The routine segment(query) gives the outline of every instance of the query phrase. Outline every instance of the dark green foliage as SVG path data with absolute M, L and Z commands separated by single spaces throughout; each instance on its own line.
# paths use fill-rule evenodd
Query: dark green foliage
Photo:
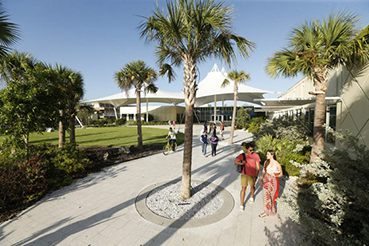
M 126 123 L 126 119 L 124 118 L 120 118 L 115 120 L 115 125 L 118 125 L 116 126 L 121 125 L 125 125 Z
M 250 118 L 249 112 L 245 109 L 244 108 L 240 108 L 237 112 L 236 120 L 235 125 L 236 125 L 236 129 L 247 129 Z
M 312 236 L 311 240 L 323 245 L 369 245 L 369 195 L 368 191 L 369 183 L 369 150 L 354 137 L 346 135 L 336 137 L 339 142 L 337 146 L 331 150 L 327 150 L 325 160 L 305 167 L 303 174 L 299 182 L 302 186 L 299 193 L 298 201 L 301 217 L 301 222 L 312 232 Z
M 1 157 L 0 172 L 0 212 L 10 209 L 25 205 L 39 198 L 46 193 L 48 187 L 46 177 L 46 171 L 47 169 L 45 163 L 37 154 L 28 160 L 20 160 L 16 158 L 7 158 L 4 156 Z
M 255 118 L 251 118 L 251 120 L 250 120 L 248 125 L 247 128 L 248 131 L 254 134 L 258 133 L 260 128 L 262 124 L 263 123 L 265 122 L 265 118 L 263 117 L 253 117 Z
M 73 146 L 67 146 L 62 149 L 49 145 L 42 145 L 40 146 L 31 146 L 31 156 L 27 159 L 24 153 L 20 152 L 16 155 L 12 154 L 10 149 L 4 148 L 0 155 L 0 212 L 14 209 L 28 205 L 30 203 L 39 199 L 47 192 L 71 183 L 72 179 L 76 177 L 80 177 L 86 175 L 86 169 L 90 167 L 90 161 L 84 157 L 83 153 Z

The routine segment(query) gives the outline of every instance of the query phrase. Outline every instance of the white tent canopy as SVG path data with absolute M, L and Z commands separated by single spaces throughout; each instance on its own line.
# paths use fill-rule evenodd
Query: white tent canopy
M 197 107 L 217 101 L 233 100 L 234 94 L 232 81 L 227 87 L 220 87 L 227 75 L 224 69 L 221 72 L 216 64 L 215 64 L 212 69 L 203 80 L 199 82 L 198 87 L 195 106 Z M 142 102 L 157 103 L 167 103 L 176 105 L 184 102 L 184 97 L 183 92 L 170 92 L 159 89 L 156 93 L 141 94 Z M 127 94 L 123 92 L 109 96 L 91 100 L 84 101 L 84 103 L 107 103 L 112 105 L 116 108 L 120 106 L 135 104 L 136 100 L 135 89 L 130 89 Z M 238 101 L 250 102 L 255 103 L 253 99 L 262 99 L 264 94 L 269 92 L 249 86 L 241 84 L 238 89 Z
M 196 105 L 194 106 L 199 106 L 216 101 L 220 101 L 233 100 L 234 96 L 234 89 L 232 80 L 228 86 L 224 87 L 221 86 L 226 77 L 227 79 L 227 74 L 224 70 L 220 71 L 217 65 L 215 64 L 212 69 L 202 81 L 198 85 L 198 90 L 196 96 Z M 269 92 L 249 86 L 241 84 L 238 88 L 238 101 L 252 102 L 256 99 L 262 99 L 264 94 Z
M 136 102 L 136 96 L 135 91 L 136 90 L 132 89 L 127 92 L 129 93 L 123 92 L 109 96 L 91 100 L 84 101 L 84 103 L 107 103 L 111 104 L 115 107 L 126 105 L 135 104 Z M 161 90 L 159 90 L 155 93 L 146 93 L 148 94 L 141 93 L 141 99 L 143 103 L 147 100 L 148 102 L 165 103 L 173 104 L 175 105 L 184 101 L 183 93 L 170 92 Z

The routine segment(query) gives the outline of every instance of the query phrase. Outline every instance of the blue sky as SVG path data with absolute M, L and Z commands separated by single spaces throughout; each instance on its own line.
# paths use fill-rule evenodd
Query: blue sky
M 131 61 L 139 59 L 143 60 L 150 66 L 157 69 L 156 59 L 154 55 L 154 43 L 146 43 L 139 35 L 138 26 L 145 16 L 151 15 L 156 3 L 163 6 L 164 1 L 158 0 L 3 0 L 3 7 L 9 15 L 11 21 L 19 25 L 21 40 L 14 46 L 16 50 L 29 53 L 39 60 L 51 64 L 59 63 L 82 73 L 85 84 L 85 99 L 93 99 L 121 92 L 114 79 L 114 73 Z M 273 53 L 287 46 L 289 36 L 293 28 L 298 27 L 306 21 L 327 18 L 329 14 L 345 11 L 356 14 L 360 19 L 356 27 L 361 28 L 369 24 L 369 1 L 322 1 L 304 1 L 300 0 L 292 1 L 273 1 L 225 0 L 225 4 L 234 8 L 233 19 L 233 31 L 256 43 L 256 48 L 248 59 L 239 59 L 230 69 L 219 60 L 209 59 L 199 65 L 200 79 L 204 78 L 215 62 L 220 66 L 225 66 L 226 70 L 235 69 L 247 71 L 251 76 L 251 80 L 247 83 L 251 86 L 270 91 L 285 91 L 295 83 L 300 77 L 289 79 L 282 78 L 274 79 L 269 77 L 265 72 L 266 61 Z M 182 67 L 177 72 L 177 80 L 169 84 L 166 78 L 159 78 L 156 83 L 161 89 L 169 91 L 181 91 L 183 86 L 182 77 Z

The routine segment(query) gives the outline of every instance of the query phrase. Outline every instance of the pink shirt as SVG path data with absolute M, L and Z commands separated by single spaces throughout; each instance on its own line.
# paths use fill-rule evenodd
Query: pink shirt
M 255 163 L 259 162 L 260 165 L 260 158 L 258 154 L 254 152 L 248 155 L 246 153 L 246 169 L 244 169 L 243 174 L 250 176 L 254 176 L 254 177 L 258 175 L 257 164 Z M 240 155 L 235 158 L 239 161 L 242 161 L 243 159 L 243 154 Z

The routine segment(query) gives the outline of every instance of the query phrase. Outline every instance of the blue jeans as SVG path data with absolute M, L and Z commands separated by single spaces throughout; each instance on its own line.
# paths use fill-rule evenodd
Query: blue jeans
M 207 151 L 207 143 L 202 143 L 202 153 L 205 155 Z

